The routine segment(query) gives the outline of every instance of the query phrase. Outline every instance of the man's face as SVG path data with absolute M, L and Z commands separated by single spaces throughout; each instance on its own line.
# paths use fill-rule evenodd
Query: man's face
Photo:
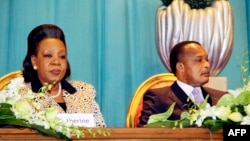
M 185 53 L 186 51 L 185 55 L 181 56 L 180 62 L 179 62 L 182 66 L 181 73 L 182 81 L 192 86 L 200 86 L 208 82 L 209 81 L 210 71 L 210 65 L 208 61 L 208 56 L 204 48 L 197 44 L 191 43 L 193 44 L 189 44 L 184 47 Z

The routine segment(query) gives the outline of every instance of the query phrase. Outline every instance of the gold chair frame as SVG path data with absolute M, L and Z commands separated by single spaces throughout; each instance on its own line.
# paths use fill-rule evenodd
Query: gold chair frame
M 2 90 L 12 79 L 17 77 L 22 76 L 22 71 L 20 70 L 12 72 L 11 72 L 5 75 L 0 78 L 0 90 Z
M 162 74 L 157 74 L 153 76 L 152 76 L 146 80 L 138 87 L 133 96 L 129 106 L 126 118 L 126 127 L 134 128 L 136 127 L 137 113 L 140 112 L 140 109 L 139 109 L 142 103 L 142 99 L 145 92 L 149 89 L 159 88 L 162 87 L 171 85 L 177 78 L 171 73 L 160 73 Z

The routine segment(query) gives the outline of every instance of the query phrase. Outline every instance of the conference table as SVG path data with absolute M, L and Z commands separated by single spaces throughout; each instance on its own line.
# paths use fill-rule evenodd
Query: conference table
M 110 133 L 110 136 L 106 136 L 98 135 L 94 137 L 93 136 L 89 134 L 85 134 L 85 137 L 78 138 L 76 137 L 72 137 L 72 141 L 81 141 L 85 140 L 92 141 L 212 141 L 223 141 L 223 132 L 222 130 L 214 132 L 209 131 L 207 128 L 199 128 L 193 127 L 195 128 L 181 128 L 183 129 L 177 128 L 176 129 L 170 128 L 105 128 L 105 131 Z M 29 140 L 38 141 L 58 141 L 58 139 L 41 135 L 35 131 L 27 128 L 0 128 L 0 141 L 25 141 Z M 94 131 L 98 129 L 94 128 L 93 128 Z

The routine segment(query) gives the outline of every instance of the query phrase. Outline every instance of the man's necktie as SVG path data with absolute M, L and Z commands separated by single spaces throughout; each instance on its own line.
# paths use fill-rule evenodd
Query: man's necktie
M 203 102 L 203 100 L 200 94 L 198 93 L 200 93 L 198 89 L 196 88 L 194 88 L 192 92 L 194 99 L 195 103 L 199 103 Z

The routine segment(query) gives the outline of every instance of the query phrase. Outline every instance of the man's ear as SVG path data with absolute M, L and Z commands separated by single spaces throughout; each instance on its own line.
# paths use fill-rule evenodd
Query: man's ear
M 179 62 L 176 64 L 176 70 L 180 72 L 186 71 L 185 70 L 185 68 L 183 63 Z

